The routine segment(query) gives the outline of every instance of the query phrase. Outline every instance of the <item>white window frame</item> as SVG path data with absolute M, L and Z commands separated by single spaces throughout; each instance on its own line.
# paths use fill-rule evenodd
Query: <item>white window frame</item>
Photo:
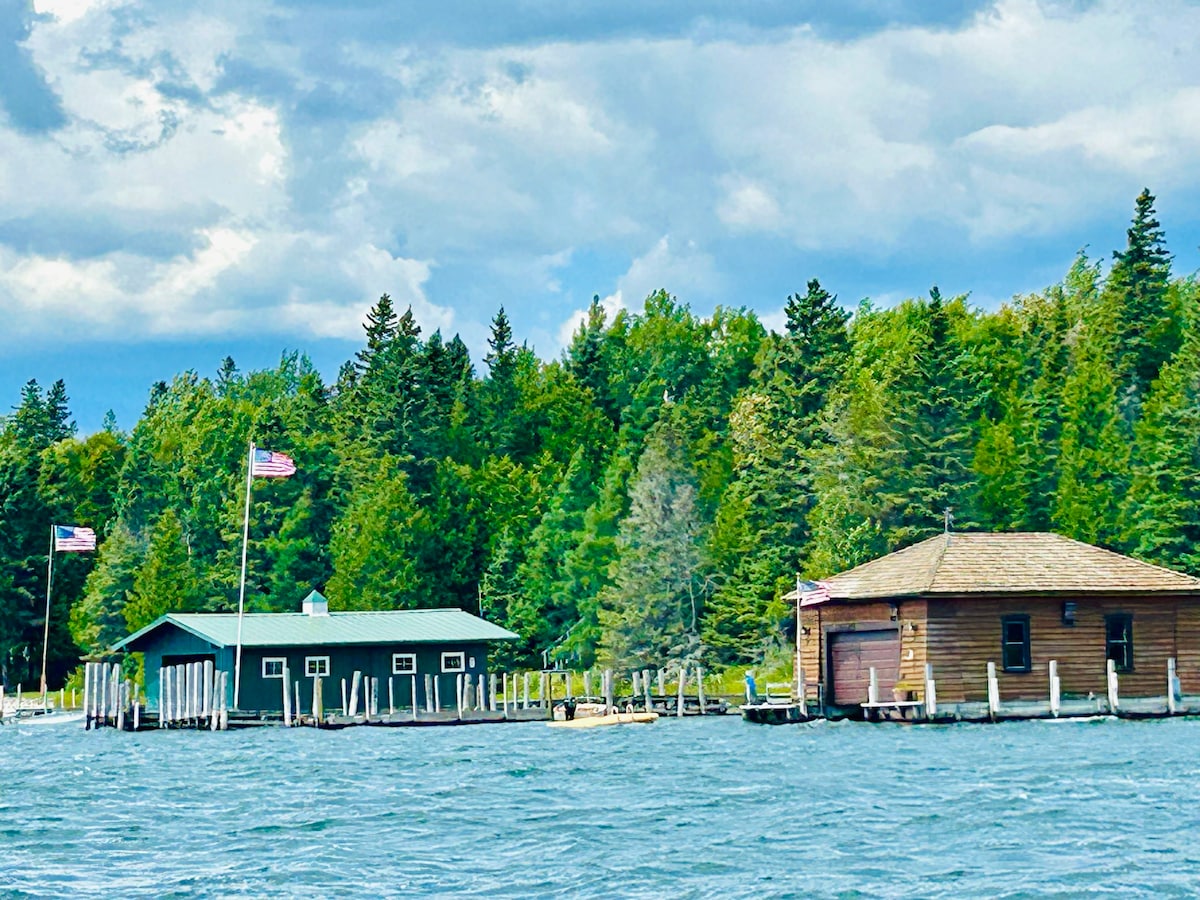
M 283 679 L 283 671 L 287 669 L 287 657 L 263 657 L 262 662 L 262 677 L 265 679 Z M 279 670 L 278 674 L 272 674 L 268 673 L 268 664 L 279 663 Z
M 441 671 L 444 673 L 458 673 L 466 671 L 466 654 L 461 651 L 444 651 L 441 655 Z M 447 657 L 457 657 L 459 660 L 457 667 L 449 667 L 447 661 Z
M 305 659 L 305 673 L 306 677 L 314 678 L 319 677 L 328 677 L 330 673 L 330 656 L 307 656 Z M 323 671 L 312 672 L 312 663 L 323 663 Z
M 417 673 L 417 662 L 415 653 L 393 653 L 392 658 L 392 675 L 412 675 Z M 398 664 L 404 660 L 410 663 L 409 667 L 405 669 L 399 668 Z

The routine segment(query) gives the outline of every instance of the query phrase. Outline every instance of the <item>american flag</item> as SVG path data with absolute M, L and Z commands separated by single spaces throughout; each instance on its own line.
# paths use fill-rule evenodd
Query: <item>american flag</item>
M 70 552 L 91 551 L 96 550 L 96 537 L 93 529 L 84 527 L 54 525 L 54 547 L 56 551 Z
M 295 463 L 291 458 L 284 454 L 256 448 L 254 450 L 251 471 L 253 477 L 287 477 L 293 475 L 296 471 Z
M 815 581 L 799 581 L 800 597 L 800 606 L 807 606 L 828 602 L 831 598 L 829 586 L 825 582 Z

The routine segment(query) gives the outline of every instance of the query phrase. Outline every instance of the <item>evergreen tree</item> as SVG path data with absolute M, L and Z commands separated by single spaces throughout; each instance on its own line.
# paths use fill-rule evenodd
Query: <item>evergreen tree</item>
M 1165 235 L 1155 215 L 1154 196 L 1145 188 L 1136 200 L 1134 220 L 1127 232 L 1127 245 L 1124 251 L 1115 251 L 1113 267 L 1107 284 L 1116 301 L 1117 366 L 1127 393 L 1122 402 L 1133 407 L 1126 414 L 1130 421 L 1136 414 L 1136 408 L 1163 366 L 1176 353 L 1182 338 L 1178 316 L 1169 303 L 1170 255 L 1166 248 Z

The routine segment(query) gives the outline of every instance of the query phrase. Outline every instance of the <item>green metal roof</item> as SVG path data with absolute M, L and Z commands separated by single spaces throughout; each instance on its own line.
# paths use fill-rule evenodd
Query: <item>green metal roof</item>
M 454 643 L 517 639 L 518 635 L 457 608 L 420 610 L 331 612 L 325 615 L 309 615 L 301 613 L 257 613 L 243 615 L 242 646 L 370 645 L 381 644 Z M 145 636 L 169 623 L 219 647 L 236 645 L 238 616 L 231 613 L 172 613 L 164 616 L 114 645 L 113 649 L 140 650 Z

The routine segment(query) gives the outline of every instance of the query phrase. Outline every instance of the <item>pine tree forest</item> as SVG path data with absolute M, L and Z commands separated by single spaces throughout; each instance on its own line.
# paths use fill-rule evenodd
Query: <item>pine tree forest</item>
M 211 378 L 189 371 L 150 387 L 143 415 L 127 434 L 113 424 L 82 438 L 71 419 L 67 385 L 27 383 L 0 427 L 0 665 L 5 683 L 36 683 L 41 663 L 48 530 L 54 523 L 92 526 L 100 539 L 96 554 L 57 554 L 49 628 L 50 688 L 120 638 L 166 612 L 237 610 L 247 441 L 293 457 L 296 476 L 255 482 L 250 520 L 247 611 L 295 611 L 310 589 L 324 591 L 332 609 L 460 607 L 518 632 L 519 645 L 502 650 L 504 665 L 637 666 L 679 661 L 718 667 L 755 662 L 788 646 L 795 623 L 784 594 L 798 577 L 820 578 L 942 531 L 949 511 L 955 530 L 1052 531 L 1200 575 L 1200 294 L 1194 276 L 1175 276 L 1149 190 L 1138 197 L 1126 244 L 1107 261 L 1080 253 L 1060 282 L 987 311 L 937 290 L 884 309 L 867 300 L 848 307 L 815 278 L 786 300 L 784 330 L 772 333 L 751 311 L 731 305 L 701 317 L 668 291 L 653 292 L 639 309 L 607 317 L 597 297 L 562 357 L 545 362 L 520 341 L 500 308 L 480 367 L 457 336 L 426 333 L 384 293 L 366 320 L 362 347 L 328 384 L 302 354 L 288 352 L 272 370 L 244 372 L 228 357 Z

